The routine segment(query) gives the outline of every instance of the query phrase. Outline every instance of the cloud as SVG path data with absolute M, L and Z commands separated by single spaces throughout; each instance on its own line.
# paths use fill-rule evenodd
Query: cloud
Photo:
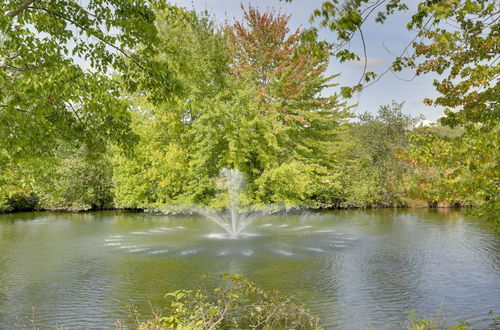
M 381 59 L 368 57 L 367 60 L 367 66 L 370 67 L 378 66 L 385 63 L 385 60 Z M 363 67 L 365 62 L 364 58 L 362 58 L 358 61 L 354 61 L 356 60 L 351 61 L 347 61 L 346 63 L 353 66 L 359 67 Z
M 435 122 L 437 121 L 433 121 L 425 119 L 418 122 L 417 126 L 421 126 L 426 127 L 431 126 L 437 123 Z

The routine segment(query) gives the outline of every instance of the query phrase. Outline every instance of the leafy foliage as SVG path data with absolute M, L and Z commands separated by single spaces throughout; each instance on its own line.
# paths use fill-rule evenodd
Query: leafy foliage
M 500 155 L 498 151 L 499 129 L 473 135 L 464 129 L 460 136 L 440 136 L 428 129 L 415 132 L 410 138 L 412 143 L 407 153 L 408 157 L 412 158 L 421 175 L 414 176 L 416 183 L 415 192 L 428 194 L 437 200 L 462 201 L 469 205 L 477 205 L 486 202 L 488 211 L 480 211 L 491 220 L 498 221 L 498 207 L 500 174 L 499 161 Z
M 228 285 L 217 288 L 210 292 L 201 291 L 181 290 L 166 294 L 166 298 L 171 298 L 169 315 L 165 316 L 158 316 L 139 325 L 141 329 L 212 329 L 235 328 L 262 329 L 320 329 L 319 320 L 292 298 L 284 296 L 275 291 L 267 292 L 239 275 L 225 275 L 221 277 L 226 281 Z
M 291 203 L 306 203 L 312 198 L 326 204 L 332 201 L 326 187 L 320 187 L 320 181 L 328 180 L 334 159 L 332 148 L 339 125 L 347 115 L 345 108 L 337 102 L 337 96 L 324 97 L 320 95 L 332 78 L 322 75 L 326 69 L 329 51 L 312 31 L 298 31 L 289 35 L 288 18 L 251 9 L 244 16 L 244 22 L 227 26 L 220 32 L 207 17 L 199 17 L 193 12 L 181 11 L 175 16 L 158 13 L 158 28 L 161 32 L 158 53 L 162 55 L 157 59 L 173 70 L 182 87 L 182 92 L 162 103 L 151 103 L 148 93 L 133 95 L 138 111 L 135 117 L 134 132 L 142 137 L 134 158 L 116 157 L 117 170 L 115 174 L 117 204 L 138 207 L 154 207 L 167 204 L 183 203 L 215 204 L 216 180 L 222 168 L 237 168 L 246 175 L 249 198 L 258 203 L 280 202 Z M 302 174 L 314 186 L 306 187 L 307 193 L 292 189 L 282 193 L 283 183 L 276 180 L 284 168 L 311 169 Z M 252 44 L 261 46 L 250 49 L 246 46 L 252 38 Z M 264 38 L 263 31 L 267 31 L 267 44 Z M 256 64 L 256 58 L 261 58 L 262 63 Z
M 12 157 L 38 156 L 54 150 L 58 140 L 75 141 L 86 144 L 93 150 L 101 150 L 106 145 L 105 141 L 111 141 L 128 147 L 136 140 L 129 130 L 130 118 L 128 102 L 121 97 L 123 86 L 109 77 L 110 72 L 122 72 L 127 69 L 126 63 L 134 63 L 126 73 L 127 87 L 132 88 L 142 85 L 136 79 L 139 71 L 141 78 L 155 79 L 154 64 L 146 59 L 151 58 L 151 45 L 155 44 L 156 34 L 154 8 L 163 7 L 155 2 L 106 0 L 89 2 L 84 6 L 75 1 L 43 0 L 6 0 L 3 7 L 4 12 L 0 17 L 0 149 L 10 153 Z M 165 82 L 161 86 L 170 86 Z
M 300 205 L 314 207 L 320 207 L 337 206 L 341 197 L 339 184 L 337 182 L 335 174 L 327 171 L 325 168 L 317 165 L 309 165 L 294 161 L 294 162 L 285 163 L 278 167 L 268 170 L 256 180 L 255 184 L 257 188 L 255 193 L 259 201 L 265 204 L 282 203 L 286 206 L 295 206 Z
M 44 180 L 38 180 L 38 185 L 36 191 L 39 200 L 38 207 L 43 209 L 58 210 L 76 210 L 103 209 L 113 207 L 113 199 L 112 168 L 109 161 L 106 156 L 98 154 L 96 155 L 90 155 L 82 148 L 59 147 L 58 152 L 58 157 L 53 165 L 51 174 Z
M 50 169 L 52 165 L 52 159 L 35 159 L 20 162 L 7 157 L 0 157 L 0 167 L 3 171 L 0 171 L 0 212 L 21 211 L 34 210 L 37 206 L 38 202 L 38 198 L 36 194 L 36 179 L 44 176 Z
M 438 315 L 432 318 L 425 318 L 419 317 L 415 311 L 410 311 L 408 319 L 408 324 L 406 329 L 411 330 L 460 330 L 473 329 L 467 322 L 448 322 Z
M 83 6 L 73 1 L 32 0 L 7 2 L 0 22 L 0 211 L 40 208 L 47 209 L 95 209 L 113 206 L 138 208 L 177 207 L 195 204 L 219 207 L 228 198 L 220 192 L 217 179 L 222 168 L 239 169 L 245 176 L 244 204 L 276 204 L 288 206 L 343 207 L 426 206 L 446 202 L 459 205 L 484 205 L 479 212 L 493 219 L 498 218 L 498 115 L 497 12 L 490 1 L 422 1 L 408 25 L 421 39 L 412 45 L 414 53 L 396 58 L 391 70 L 413 68 L 416 74 L 435 72 L 442 76 L 434 83 L 441 96 L 428 102 L 450 108 L 442 126 L 413 129 L 417 120 L 401 113 L 402 103 L 382 106 L 377 116 L 364 114 L 349 124 L 350 110 L 331 90 L 334 77 L 325 74 L 332 53 L 343 61 L 358 58 L 346 46 L 374 14 L 379 24 L 398 11 L 409 9 L 405 0 L 328 1 L 313 15 L 338 35 L 337 46 L 320 40 L 316 29 L 290 31 L 289 17 L 271 10 L 261 12 L 254 7 L 243 8 L 243 19 L 218 27 L 210 17 L 155 1 L 92 1 Z M 367 71 L 357 87 L 342 87 L 340 92 L 347 95 L 380 77 Z M 458 25 L 449 32 L 443 24 L 453 19 Z
M 292 158 L 307 163 L 313 162 L 325 166 L 331 166 L 332 158 L 331 152 L 337 132 L 336 128 L 349 114 L 344 104 L 339 103 L 337 95 L 323 96 L 322 92 L 328 87 L 335 86 L 332 82 L 333 77 L 325 76 L 331 49 L 328 44 L 317 40 L 318 36 L 316 30 L 295 31 L 291 32 L 288 27 L 289 17 L 270 11 L 263 13 L 250 6 L 248 11 L 244 9 L 243 21 L 227 27 L 225 31 L 229 42 L 228 51 L 231 61 L 231 71 L 238 77 L 251 80 L 257 91 L 256 98 L 261 114 L 266 116 L 271 122 L 278 147 L 282 149 L 280 157 Z
M 474 123 L 481 123 L 495 126 L 498 122 L 498 79 L 499 70 L 498 59 L 499 17 L 498 4 L 493 0 L 446 0 L 444 1 L 420 1 L 406 28 L 415 31 L 416 35 L 412 44 L 405 48 L 401 55 L 396 57 L 387 71 L 400 71 L 406 68 L 414 69 L 417 75 L 435 72 L 442 76 L 441 80 L 435 80 L 434 85 L 441 96 L 434 100 L 426 99 L 427 104 L 434 103 L 449 108 L 445 123 L 451 125 Z M 408 11 L 410 2 L 402 0 L 363 0 L 355 1 L 325 1 L 320 9 L 314 10 L 313 17 L 320 19 L 321 26 L 326 27 L 335 33 L 338 41 L 335 55 L 342 62 L 355 59 L 360 60 L 363 55 L 366 61 L 366 46 L 364 54 L 360 55 L 349 49 L 349 44 L 358 34 L 364 45 L 363 29 L 367 21 L 373 18 L 375 22 L 383 24 L 388 17 L 402 11 Z M 360 90 L 363 86 L 381 77 L 374 72 L 365 72 L 358 85 L 344 89 L 346 95 L 351 95 L 353 91 Z M 406 51 L 413 47 L 413 51 L 409 56 Z
M 235 133 L 228 125 L 238 128 L 231 118 L 236 111 L 242 111 L 242 107 L 234 97 L 238 91 L 228 87 L 227 72 L 227 60 L 224 54 L 224 44 L 222 36 L 215 31 L 214 24 L 205 17 L 199 17 L 193 12 L 188 12 L 180 9 L 175 16 L 166 12 L 158 14 L 158 26 L 161 38 L 157 46 L 160 55 L 157 60 L 166 67 L 172 67 L 182 87 L 182 93 L 161 102 L 152 103 L 147 91 L 132 95 L 135 108 L 133 130 L 142 138 L 134 150 L 134 156 L 116 155 L 115 160 L 116 169 L 115 174 L 117 204 L 132 207 L 150 207 L 180 201 L 184 203 L 203 202 L 213 188 L 211 177 L 215 177 L 222 166 L 221 161 L 223 152 L 228 152 L 227 136 Z
M 438 105 L 444 107 L 446 116 L 439 120 L 444 125 L 466 129 L 464 135 L 451 143 L 442 141 L 438 143 L 443 149 L 433 146 L 436 139 L 417 137 L 413 140 L 420 148 L 414 147 L 411 155 L 415 156 L 414 162 L 431 164 L 437 175 L 442 177 L 439 181 L 449 183 L 446 187 L 447 195 L 453 195 L 453 191 L 467 192 L 471 195 L 480 195 L 488 201 L 487 209 L 494 210 L 498 204 L 498 163 L 499 149 L 497 145 L 500 113 L 498 76 L 500 72 L 498 52 L 500 24 L 498 4 L 495 0 L 469 0 L 419 1 L 405 28 L 415 32 L 415 38 L 381 75 L 366 71 L 367 57 L 363 29 L 370 19 L 383 24 L 388 17 L 397 13 L 410 10 L 410 2 L 402 0 L 379 0 L 337 1 L 324 1 L 321 8 L 314 11 L 313 18 L 320 18 L 320 24 L 334 32 L 337 38 L 335 56 L 342 61 L 365 58 L 365 70 L 357 85 L 342 87 L 343 96 L 351 97 L 353 93 L 379 80 L 383 74 L 408 69 L 414 70 L 415 75 L 434 73 L 440 76 L 432 83 L 440 96 L 434 99 L 426 98 L 422 101 L 428 105 Z M 350 49 L 349 44 L 358 35 L 363 44 L 364 54 L 360 55 Z M 428 149 L 433 149 L 431 157 Z M 460 164 L 457 155 L 462 159 Z
M 60 144 L 55 152 L 54 157 L 47 157 L 43 159 L 19 160 L 3 164 L 4 170 L 0 176 L 0 203 L 3 207 L 1 211 L 18 211 L 39 209 L 58 210 L 73 210 L 73 211 L 108 208 L 113 206 L 112 174 L 113 170 L 107 156 L 99 153 L 94 155 L 84 148 L 68 144 Z
M 381 106 L 377 116 L 367 113 L 360 115 L 358 123 L 353 123 L 345 136 L 344 150 L 345 158 L 341 164 L 346 198 L 343 205 L 359 207 L 374 206 L 403 206 L 407 201 L 403 180 L 409 173 L 410 167 L 409 160 L 402 157 L 403 152 L 410 146 L 407 136 L 415 126 L 420 118 L 414 118 L 402 112 L 403 103 L 395 103 L 391 105 Z

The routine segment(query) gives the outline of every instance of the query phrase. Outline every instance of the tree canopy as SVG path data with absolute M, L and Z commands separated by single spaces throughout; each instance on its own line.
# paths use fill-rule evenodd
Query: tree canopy
M 183 12 L 176 16 L 158 15 L 158 24 L 161 35 L 157 50 L 163 55 L 158 59 L 174 71 L 183 91 L 172 98 L 161 103 L 150 103 L 147 97 L 135 95 L 134 99 L 140 103 L 141 112 L 138 116 L 137 133 L 143 137 L 137 152 L 143 156 L 132 160 L 125 157 L 118 161 L 117 190 L 124 203 L 132 198 L 143 206 L 178 202 L 205 203 L 213 198 L 216 191 L 214 182 L 222 168 L 236 168 L 243 172 L 247 179 L 250 198 L 255 202 L 265 203 L 278 201 L 292 203 L 309 201 L 322 177 L 329 175 L 327 169 L 333 166 L 336 157 L 332 154 L 338 128 L 348 113 L 345 106 L 339 103 L 336 95 L 322 96 L 322 91 L 329 86 L 332 78 L 324 75 L 328 61 L 328 48 L 318 40 L 313 31 L 288 31 L 288 17 L 271 12 L 262 13 L 251 7 L 244 14 L 243 20 L 218 30 L 207 17 L 198 17 L 194 12 Z M 310 186 L 302 184 L 299 190 L 292 189 L 286 194 L 275 195 L 287 185 L 286 176 L 304 170 Z M 249 42 L 260 47 L 247 48 Z M 146 172 L 138 170 L 148 164 Z M 132 185 L 131 178 L 139 180 Z M 142 198 L 131 197 L 141 193 Z M 144 173 L 152 173 L 149 179 Z M 265 42 L 263 31 L 267 31 Z
M 405 68 L 413 69 L 417 75 L 433 72 L 439 74 L 440 78 L 434 81 L 435 88 L 442 95 L 434 100 L 426 98 L 425 102 L 430 105 L 434 103 L 446 107 L 446 118 L 442 122 L 451 125 L 460 125 L 472 123 L 479 123 L 493 127 L 498 124 L 499 112 L 498 97 L 499 93 L 498 80 L 499 69 L 498 56 L 500 11 L 496 0 L 450 0 L 438 1 L 430 0 L 420 1 L 416 5 L 404 0 L 375 0 L 337 1 L 324 1 L 321 8 L 313 11 L 313 17 L 319 20 L 321 26 L 328 28 L 336 34 L 335 55 L 342 62 L 354 59 L 365 60 L 365 70 L 358 85 L 344 88 L 344 95 L 349 96 L 354 91 L 359 90 L 377 81 L 381 76 L 389 71 L 397 72 Z M 388 69 L 382 73 L 366 72 L 367 56 L 363 30 L 368 21 L 373 20 L 377 23 L 383 24 L 391 15 L 412 10 L 411 17 L 405 28 L 415 33 L 414 38 L 393 61 Z M 364 46 L 362 55 L 349 49 L 348 44 L 358 35 Z
M 55 150 L 58 141 L 79 141 L 92 146 L 93 150 L 101 149 L 109 141 L 128 146 L 135 141 L 129 130 L 130 118 L 129 103 L 122 96 L 124 88 L 134 89 L 142 85 L 154 86 L 160 80 L 164 93 L 172 90 L 168 71 L 164 67 L 160 74 L 156 70 L 154 61 L 150 60 L 157 35 L 155 24 L 155 10 L 164 7 L 161 1 L 90 1 L 85 6 L 71 0 L 8 0 L 3 3 L 0 23 L 0 151 L 14 157 L 38 154 Z M 121 74 L 127 84 L 118 84 L 110 75 Z
M 261 11 L 251 6 L 242 8 L 242 18 L 219 26 L 210 16 L 155 1 L 91 1 L 83 5 L 71 0 L 7 0 L 0 23 L 0 211 L 33 207 L 45 209 L 87 209 L 112 207 L 145 208 L 198 205 L 225 206 L 228 196 L 220 186 L 219 175 L 224 168 L 237 169 L 245 176 L 244 205 L 274 204 L 311 207 L 381 207 L 453 205 L 487 205 L 490 216 L 498 209 L 499 156 L 498 101 L 498 9 L 492 1 L 469 0 L 421 1 L 415 9 L 403 0 L 326 1 L 313 15 L 336 34 L 338 40 L 320 41 L 317 28 L 291 30 L 288 16 L 272 10 Z M 363 40 L 363 30 L 369 18 L 383 24 L 390 15 L 414 9 L 407 27 L 416 31 L 417 39 L 391 65 L 390 70 L 412 69 L 415 74 L 437 73 L 440 77 L 433 83 L 441 96 L 424 102 L 449 108 L 440 123 L 429 127 L 416 127 L 419 119 L 403 114 L 403 102 L 381 106 L 377 115 L 366 113 L 355 117 L 342 97 L 375 83 L 382 75 L 365 71 L 357 86 L 336 86 L 336 76 L 326 74 L 332 54 L 343 61 L 362 57 L 347 47 L 357 33 Z
M 457 195 L 451 191 L 460 191 L 485 197 L 494 212 L 499 212 L 499 173 L 498 162 L 500 155 L 498 144 L 500 140 L 499 130 L 500 110 L 499 100 L 500 90 L 498 77 L 500 73 L 499 56 L 500 11 L 497 0 L 423 0 L 415 3 L 403 0 L 333 0 L 323 2 L 322 6 L 313 12 L 312 17 L 319 20 L 320 25 L 333 31 L 336 36 L 334 51 L 336 57 L 342 62 L 355 59 L 364 60 L 365 66 L 363 74 L 356 86 L 342 86 L 342 96 L 349 97 L 376 82 L 388 71 L 398 72 L 404 69 L 413 70 L 415 75 L 434 73 L 438 75 L 433 84 L 439 96 L 434 99 L 423 96 L 423 103 L 443 107 L 445 115 L 438 121 L 444 125 L 466 129 L 461 137 L 453 140 L 452 146 L 441 137 L 414 136 L 413 161 L 421 165 L 441 168 L 442 187 L 447 187 L 447 196 Z M 405 27 L 416 34 L 413 39 L 392 62 L 390 67 L 381 73 L 367 72 L 367 52 L 363 29 L 370 20 L 383 24 L 391 15 L 411 11 L 411 17 Z M 348 44 L 358 36 L 363 46 L 362 54 L 352 51 Z M 469 178 L 468 172 L 474 173 L 476 181 L 463 179 L 463 175 Z

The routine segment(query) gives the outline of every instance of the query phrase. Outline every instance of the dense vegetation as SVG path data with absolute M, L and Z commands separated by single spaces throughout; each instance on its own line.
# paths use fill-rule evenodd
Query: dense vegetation
M 325 74 L 332 54 L 344 60 L 357 56 L 342 48 L 362 26 L 369 1 L 346 2 L 344 7 L 327 2 L 316 14 L 325 26 L 338 33 L 341 45 L 319 40 L 316 29 L 290 31 L 288 17 L 272 11 L 261 12 L 251 7 L 245 9 L 242 20 L 219 27 L 209 17 L 154 1 L 125 2 L 112 0 L 93 2 L 84 8 L 71 1 L 7 1 L 5 14 L 0 19 L 0 211 L 31 209 L 83 210 L 115 207 L 132 208 L 152 208 L 168 205 L 216 205 L 218 175 L 223 168 L 235 168 L 245 173 L 247 202 L 260 205 L 277 204 L 310 207 L 388 207 L 458 205 L 465 206 L 486 205 L 481 210 L 493 218 L 498 211 L 499 156 L 498 103 L 498 22 L 490 19 L 499 13 L 489 1 L 442 1 L 440 5 L 423 2 L 409 24 L 431 43 L 414 43 L 414 56 L 398 58 L 393 67 L 413 67 L 417 73 L 438 72 L 446 77 L 434 84 L 442 96 L 431 102 L 450 108 L 441 124 L 419 128 L 417 119 L 403 114 L 403 102 L 381 106 L 376 115 L 368 113 L 356 116 L 336 90 L 335 77 Z M 405 8 L 404 2 L 391 0 L 377 18 L 382 23 L 385 15 Z M 449 18 L 460 23 L 455 32 L 442 31 L 439 24 Z M 338 91 L 345 97 L 364 87 L 360 85 Z M 368 73 L 363 81 L 374 79 L 375 73 Z M 424 19 L 434 19 L 431 25 L 423 24 Z

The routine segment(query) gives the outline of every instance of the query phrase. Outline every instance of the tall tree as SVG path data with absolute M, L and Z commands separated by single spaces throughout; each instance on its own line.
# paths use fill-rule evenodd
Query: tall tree
M 317 30 L 291 31 L 288 25 L 290 17 L 273 11 L 261 12 L 250 5 L 248 10 L 242 7 L 244 13 L 242 21 L 226 26 L 225 31 L 228 41 L 228 53 L 231 60 L 231 69 L 234 74 L 242 79 L 249 80 L 255 85 L 256 96 L 262 115 L 268 117 L 274 125 L 279 145 L 284 149 L 284 157 L 305 161 L 314 159 L 326 167 L 332 164 L 332 145 L 335 141 L 336 128 L 348 114 L 345 105 L 340 103 L 336 94 L 325 89 L 337 85 L 331 82 L 336 76 L 326 76 L 331 47 L 326 43 L 318 41 Z
M 118 157 L 115 177 L 118 202 L 122 205 L 148 207 L 174 203 L 212 203 L 217 192 L 217 178 L 222 168 L 236 168 L 244 173 L 248 183 L 247 189 L 250 199 L 266 202 L 304 202 L 320 194 L 320 180 L 326 180 L 334 163 L 333 148 L 337 127 L 347 113 L 336 100 L 336 96 L 321 96 L 330 80 L 323 75 L 327 65 L 328 51 L 327 46 L 317 41 L 315 32 L 301 32 L 288 42 L 287 18 L 280 18 L 283 29 L 280 36 L 273 37 L 274 46 L 282 53 L 273 63 L 261 65 L 257 75 L 253 68 L 244 69 L 244 58 L 250 63 L 252 58 L 233 54 L 246 50 L 238 48 L 239 37 L 234 26 L 218 30 L 209 18 L 179 9 L 179 15 L 157 15 L 157 27 L 161 32 L 157 60 L 172 70 L 182 89 L 175 96 L 160 102 L 152 103 L 147 90 L 133 95 L 137 108 L 133 130 L 141 136 L 135 158 Z M 300 172 L 306 181 L 297 184 L 300 189 L 288 188 L 289 180 L 280 179 Z M 262 43 L 262 50 L 256 49 L 253 57 L 266 53 L 267 61 L 274 55 L 267 53 L 269 45 Z M 278 18 L 272 17 L 272 24 L 278 25 Z M 321 195 L 328 195 L 327 189 L 322 189 Z
M 442 134 L 438 127 L 416 129 L 410 137 L 411 144 L 409 149 L 405 152 L 407 157 L 411 159 L 415 168 L 415 172 L 412 178 L 412 193 L 423 196 L 430 201 L 444 201 L 474 206 L 483 205 L 476 212 L 498 223 L 500 208 L 500 159 L 499 144 L 500 138 L 498 130 L 482 131 L 478 130 L 473 135 L 470 130 L 459 127 L 452 130 L 453 134 Z
M 166 10 L 157 12 L 156 24 L 159 31 L 159 42 L 155 45 L 157 54 L 156 60 L 162 67 L 171 69 L 174 77 L 181 88 L 171 97 L 159 100 L 155 97 L 156 93 L 146 88 L 139 88 L 137 92 L 130 95 L 136 109 L 133 115 L 133 131 L 141 137 L 133 157 L 115 156 L 116 171 L 114 176 L 117 202 L 120 206 L 134 207 L 150 207 L 178 203 L 205 203 L 213 190 L 212 179 L 227 162 L 228 143 L 225 135 L 231 134 L 228 126 L 232 114 L 226 110 L 237 110 L 226 104 L 230 102 L 234 93 L 227 81 L 229 73 L 225 53 L 225 42 L 212 21 L 207 17 L 194 12 L 172 7 Z

